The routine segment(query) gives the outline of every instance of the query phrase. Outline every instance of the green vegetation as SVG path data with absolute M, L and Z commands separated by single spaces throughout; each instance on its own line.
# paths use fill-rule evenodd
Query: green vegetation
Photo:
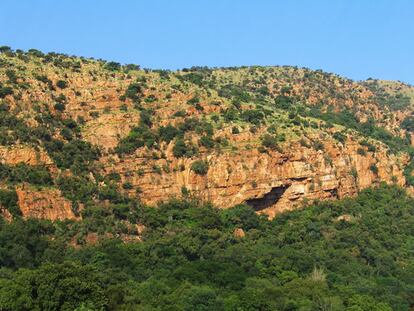
M 58 80 L 56 83 L 56 86 L 61 89 L 63 89 L 67 88 L 68 84 L 66 81 L 62 80 Z
M 279 149 L 278 148 L 277 138 L 274 136 L 269 134 L 265 134 L 262 138 L 262 146 L 263 146 L 269 149 L 275 150 Z
M 363 84 L 366 86 L 373 92 L 375 96 L 375 100 L 382 106 L 387 107 L 393 111 L 404 110 L 410 107 L 411 103 L 411 99 L 407 95 L 399 93 L 393 94 L 389 92 L 382 86 L 380 84 L 378 80 L 370 79 Z
M 201 137 L 199 142 L 200 144 L 208 149 L 210 149 L 214 147 L 215 143 L 212 137 L 207 135 L 205 135 Z
M 173 149 L 173 155 L 178 158 L 183 157 L 191 157 L 197 154 L 198 150 L 194 145 L 190 143 L 186 143 L 183 138 L 179 137 L 175 142 Z
M 12 88 L 7 86 L 2 86 L 0 83 L 0 99 L 1 99 L 7 96 L 7 95 L 11 95 L 13 94 L 13 90 Z
M 389 146 L 390 149 L 396 152 L 409 149 L 409 141 L 401 138 L 392 134 L 384 128 L 376 126 L 374 121 L 375 120 L 371 119 L 364 123 L 358 121 L 354 114 L 346 110 L 343 110 L 339 112 L 321 112 L 320 108 L 316 107 L 311 107 L 313 108 L 306 109 L 299 112 L 301 114 L 305 117 L 308 116 L 315 118 L 321 119 L 329 123 L 342 125 L 348 128 L 353 129 L 359 132 L 363 135 L 377 140 L 382 142 Z
M 117 62 L 109 61 L 111 62 L 107 62 L 104 66 L 105 69 L 112 71 L 116 71 L 121 69 L 121 64 Z
M 376 81 L 356 82 L 328 73 L 295 67 L 187 68 L 175 72 L 145 69 L 136 66 L 31 50 L 26 52 L 0 46 L 0 145 L 5 154 L 12 148 L 27 147 L 37 156 L 46 151 L 54 163 L 50 165 L 0 164 L 0 215 L 14 217 L 10 223 L 0 217 L 0 310 L 355 310 L 411 310 L 414 305 L 414 266 L 412 250 L 414 243 L 414 201 L 399 188 L 382 186 L 364 191 L 358 198 L 316 204 L 301 210 L 279 215 L 272 222 L 256 214 L 251 207 L 242 204 L 227 210 L 219 210 L 192 197 L 198 192 L 181 187 L 184 201 L 173 200 L 154 207 L 143 206 L 139 196 L 148 196 L 148 190 L 136 186 L 136 180 L 151 178 L 152 184 L 160 186 L 177 171 L 191 170 L 195 174 L 205 177 L 209 170 L 210 155 L 230 154 L 258 147 L 260 152 L 292 152 L 292 145 L 331 152 L 330 141 L 347 151 L 348 143 L 355 144 L 358 155 L 379 158 L 376 154 L 414 153 L 409 141 L 414 129 L 411 85 Z M 23 183 L 33 191 L 61 190 L 63 196 L 71 201 L 73 211 L 81 219 L 51 222 L 43 220 L 22 219 L 16 190 Z M 99 148 L 88 142 L 106 135 L 106 121 L 111 135 L 118 137 L 116 148 Z M 407 185 L 414 185 L 414 165 L 397 158 L 392 162 L 404 169 Z M 324 154 L 325 163 L 335 172 L 339 161 Z M 248 186 L 256 189 L 263 181 L 251 180 Z M 373 164 L 368 169 L 379 178 L 377 165 Z M 355 180 L 359 179 L 357 169 L 352 167 L 351 174 Z M 139 123 L 122 124 L 136 118 L 139 113 Z M 140 166 L 127 167 L 137 159 Z M 124 125 L 130 126 L 127 134 Z
M 71 169 L 76 175 L 83 172 L 87 172 L 90 166 L 93 161 L 98 159 L 100 155 L 99 149 L 93 146 L 89 143 L 81 140 L 75 140 L 65 143 L 60 140 L 55 139 L 45 143 L 46 149 L 53 159 L 56 164 L 59 168 Z
M 139 102 L 143 94 L 143 90 L 142 86 L 138 83 L 133 83 L 129 85 L 123 96 L 123 100 L 124 99 L 128 98 L 135 102 Z
M 96 245 L 87 245 L 74 249 L 67 242 L 75 231 L 86 225 L 95 230 L 110 225 L 105 221 L 110 215 L 103 209 L 89 209 L 80 223 L 60 222 L 53 223 L 41 220 L 17 220 L 10 224 L 3 222 L 0 227 L 0 308 L 10 310 L 72 310 L 77 308 L 91 310 L 135 310 L 139 309 L 162 310 L 365 310 L 409 310 L 414 303 L 413 296 L 414 262 L 410 251 L 414 238 L 412 230 L 414 223 L 413 201 L 399 188 L 382 186 L 377 189 L 364 190 L 357 198 L 318 204 L 299 211 L 286 213 L 271 221 L 256 215 L 251 208 L 241 205 L 229 210 L 218 210 L 196 201 L 172 201 L 155 208 L 134 209 L 122 204 L 112 207 L 118 218 L 133 218 L 146 226 L 142 242 L 123 243 L 117 239 L 104 239 Z M 238 238 L 232 234 L 236 227 L 243 229 L 246 237 Z
M 49 172 L 46 167 L 42 166 L 32 166 L 20 163 L 15 166 L 6 165 L 0 163 L 0 180 L 7 183 L 12 184 L 20 183 L 25 182 L 35 185 L 43 185 L 47 186 L 52 184 L 52 179 Z
M 120 140 L 118 145 L 115 150 L 119 154 L 129 154 L 133 153 L 136 149 L 141 147 L 146 146 L 150 149 L 156 143 L 157 137 L 148 127 L 144 126 L 133 127 L 128 136 Z
M 10 213 L 13 217 L 17 217 L 21 215 L 21 212 L 18 206 L 17 200 L 18 202 L 17 193 L 13 190 L 8 190 L 0 189 L 0 207 L 2 207 L 9 211 Z
M 198 160 L 194 162 L 193 162 L 191 166 L 191 168 L 196 174 L 201 175 L 206 175 L 208 171 L 209 167 L 209 165 L 207 161 Z

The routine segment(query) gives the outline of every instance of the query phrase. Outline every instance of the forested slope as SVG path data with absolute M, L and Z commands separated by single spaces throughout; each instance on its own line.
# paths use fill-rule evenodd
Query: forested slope
M 226 210 L 220 210 L 193 200 L 171 202 L 139 212 L 146 227 L 141 242 L 124 243 L 120 238 L 109 238 L 94 244 L 73 247 L 68 244 L 74 231 L 82 230 L 83 226 L 102 226 L 104 215 L 95 215 L 93 221 L 52 222 L 33 219 L 0 223 L 0 308 L 4 310 L 74 310 L 155 310 L 411 310 L 414 304 L 414 200 L 406 195 L 402 189 L 383 185 L 378 188 L 365 190 L 357 198 L 316 204 L 297 211 L 285 213 L 271 221 L 257 215 L 248 206 L 242 205 Z

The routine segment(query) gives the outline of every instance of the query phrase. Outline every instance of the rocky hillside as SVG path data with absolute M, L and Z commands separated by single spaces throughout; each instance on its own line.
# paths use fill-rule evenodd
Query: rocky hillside
M 0 206 L 4 217 L 37 217 L 55 220 L 86 218 L 97 211 L 121 221 L 133 204 L 153 204 L 174 197 L 194 197 L 210 201 L 218 207 L 227 208 L 244 202 L 259 212 L 273 217 L 282 211 L 292 209 L 305 200 L 341 198 L 354 195 L 360 190 L 382 182 L 409 187 L 414 183 L 411 160 L 414 125 L 414 87 L 398 82 L 371 80 L 357 82 L 329 73 L 294 67 L 193 68 L 174 71 L 142 69 L 138 66 L 52 53 L 46 54 L 36 50 L 22 51 L 0 47 Z

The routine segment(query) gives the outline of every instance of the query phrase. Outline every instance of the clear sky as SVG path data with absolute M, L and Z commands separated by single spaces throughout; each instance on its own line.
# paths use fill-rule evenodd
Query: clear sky
M 36 48 L 45 52 L 52 51 L 117 61 L 123 63 L 133 63 L 149 68 L 173 69 L 194 66 L 285 65 L 296 65 L 333 72 L 358 80 L 370 77 L 384 79 L 400 80 L 414 85 L 414 0 L 220 0 L 0 0 L 0 45 L 8 45 L 15 49 Z

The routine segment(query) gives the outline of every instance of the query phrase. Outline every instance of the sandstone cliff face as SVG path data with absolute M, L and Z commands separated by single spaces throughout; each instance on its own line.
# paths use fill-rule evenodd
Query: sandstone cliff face
M 261 153 L 257 150 L 245 150 L 220 154 L 212 153 L 204 155 L 209 163 L 208 173 L 204 176 L 197 175 L 190 168 L 194 159 L 180 159 L 168 158 L 149 163 L 147 159 L 138 157 L 126 159 L 113 159 L 107 162 L 107 171 L 120 172 L 128 182 L 140 189 L 140 197 L 146 204 L 154 204 L 172 197 L 180 197 L 183 187 L 200 198 L 211 201 L 220 208 L 228 208 L 241 203 L 247 203 L 261 213 L 267 214 L 272 218 L 279 213 L 295 208 L 305 199 L 334 199 L 354 195 L 359 191 L 380 182 L 395 183 L 401 186 L 405 184 L 403 165 L 407 159 L 386 155 L 386 149 L 378 148 L 375 153 L 358 154 L 360 144 L 349 139 L 344 145 L 329 141 L 325 142 L 323 151 L 305 147 L 297 143 L 292 145 L 283 152 L 272 151 L 268 153 Z M 156 173 L 151 167 L 155 163 L 160 167 L 168 167 L 171 172 Z M 135 191 L 131 191 L 131 195 L 135 195 Z M 140 174 L 135 173 L 141 168 Z M 182 171 L 177 167 L 184 167 Z
M 55 188 L 62 187 L 56 180 L 76 174 L 70 164 L 62 165 L 49 143 L 56 140 L 63 145 L 68 145 L 75 140 L 86 141 L 101 148 L 99 160 L 93 159 L 88 164 L 82 182 L 91 182 L 98 188 L 106 185 L 108 173 L 120 174 L 119 189 L 132 197 L 139 196 L 144 203 L 152 204 L 187 193 L 210 201 L 220 208 L 228 208 L 240 203 L 247 203 L 258 212 L 274 217 L 279 213 L 295 208 L 305 200 L 332 199 L 355 195 L 358 191 L 381 182 L 392 183 L 404 186 L 406 182 L 403 172 L 409 161 L 401 150 L 407 150 L 409 134 L 414 147 L 414 135 L 409 122 L 414 110 L 412 101 L 407 104 L 389 99 L 396 94 L 414 99 L 414 88 L 400 83 L 375 81 L 357 82 L 324 72 L 292 67 L 245 67 L 241 68 L 193 69 L 171 72 L 128 69 L 108 70 L 102 61 L 48 55 L 48 59 L 27 55 L 25 59 L 0 54 L 0 59 L 6 64 L 0 68 L 0 84 L 13 88 L 14 94 L 2 99 L 0 112 L 12 118 L 0 126 L 1 134 L 13 133 L 13 139 L 2 140 L 9 146 L 0 146 L 0 163 L 14 165 L 21 163 L 46 166 L 51 174 L 53 187 L 35 189 L 28 185 L 9 185 L 0 180 L 0 188 L 16 188 L 19 204 L 24 217 L 36 217 L 52 219 L 77 219 L 71 209 L 71 203 Z M 113 149 L 140 123 L 141 113 L 147 118 L 146 123 L 155 143 L 139 143 L 149 146 L 119 154 Z M 197 156 L 176 158 L 173 154 L 173 147 L 179 136 L 187 144 L 196 146 L 200 152 Z M 206 160 L 209 164 L 207 175 L 197 175 L 190 167 L 195 160 Z M 263 135 L 271 135 L 276 138 L 279 149 L 265 151 L 262 144 Z M 160 126 L 171 126 L 178 131 L 169 144 L 160 135 Z M 74 144 L 64 152 L 78 159 L 87 156 L 87 151 Z M 5 70 L 13 70 L 26 87 L 21 87 L 8 79 Z M 207 150 L 200 140 L 202 135 L 208 135 L 214 146 Z M 364 139 L 376 147 L 374 152 L 361 144 Z M 108 202 L 100 202 L 97 193 L 90 196 L 104 207 L 110 206 Z M 347 139 L 343 144 L 333 137 L 337 132 Z M 129 136 L 132 145 L 139 134 Z M 316 148 L 314 142 L 323 142 L 323 148 Z M 395 142 L 403 144 L 405 148 L 395 148 Z M 57 82 L 63 80 L 67 86 L 59 87 Z M 56 163 L 45 153 L 46 148 Z M 241 131 L 232 133 L 233 126 Z M 64 107 L 56 108 L 57 101 Z M 59 149 L 58 145 L 52 144 L 53 149 Z
M 88 125 L 84 128 L 83 133 L 84 139 L 95 145 L 99 146 L 106 151 L 117 146 L 118 142 L 121 137 L 125 137 L 133 126 L 138 124 L 139 116 L 135 113 L 123 113 L 114 115 L 105 114 L 94 120 L 88 123 Z
M 41 150 L 36 150 L 32 147 L 21 145 L 14 145 L 16 146 L 6 147 L 0 146 L 0 163 L 4 164 L 15 165 L 19 163 L 24 163 L 28 165 L 50 165 L 54 163 L 47 154 L 47 153 Z
M 78 219 L 78 218 L 73 212 L 71 206 L 71 202 L 62 197 L 60 191 L 55 189 L 32 189 L 29 187 L 24 185 L 15 189 L 16 191 L 18 199 L 18 204 L 22 213 L 23 218 L 36 218 L 53 220 Z

